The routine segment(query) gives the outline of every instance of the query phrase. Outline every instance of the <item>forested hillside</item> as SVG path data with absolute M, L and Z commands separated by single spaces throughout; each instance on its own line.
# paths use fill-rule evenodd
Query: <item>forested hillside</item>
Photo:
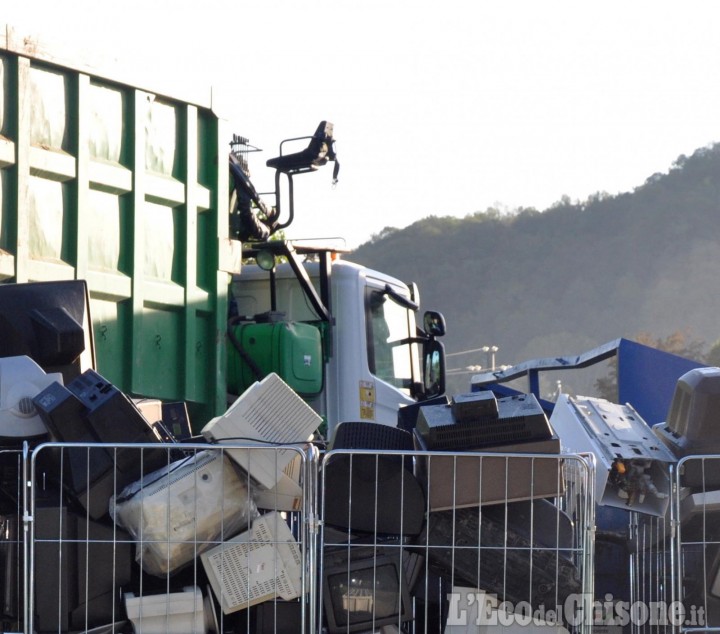
M 385 228 L 347 258 L 420 285 L 422 309 L 441 309 L 447 320 L 446 352 L 456 352 L 491 345 L 498 346 L 496 364 L 509 364 L 544 356 L 576 354 L 619 337 L 635 338 L 642 332 L 660 338 L 679 332 L 708 349 L 720 338 L 720 144 L 678 158 L 666 173 L 653 175 L 631 193 L 614 196 L 598 194 L 583 202 L 563 201 L 546 210 L 522 209 L 510 214 L 489 210 L 463 218 L 429 217 L 401 230 Z M 482 354 L 473 358 L 458 358 L 457 363 L 486 364 Z

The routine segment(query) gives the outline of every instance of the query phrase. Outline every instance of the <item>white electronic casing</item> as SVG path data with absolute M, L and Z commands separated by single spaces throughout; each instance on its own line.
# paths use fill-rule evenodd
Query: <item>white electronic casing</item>
M 307 465 L 298 454 L 294 459 L 286 466 L 278 483 L 271 489 L 260 488 L 252 490 L 252 496 L 258 508 L 267 510 L 284 511 L 300 511 L 303 498 L 303 489 L 300 483 L 301 479 L 301 470 Z
M 169 632 L 176 634 L 204 634 L 209 631 L 220 632 L 212 599 L 209 595 L 204 599 L 199 587 L 185 587 L 183 591 L 165 594 L 136 596 L 130 592 L 124 595 L 127 618 L 132 622 L 134 631 L 138 634 L 162 634 Z
M 174 462 L 127 487 L 110 501 L 110 515 L 117 524 L 125 529 L 139 541 L 136 551 L 136 559 L 146 572 L 161 576 L 180 568 L 210 546 L 212 542 L 245 529 L 258 512 L 249 494 L 246 478 L 228 457 L 219 451 L 207 450 Z
M 201 560 L 213 590 L 225 614 L 229 614 L 278 597 L 284 600 L 293 600 L 301 595 L 302 556 L 299 547 L 282 515 L 273 511 L 256 519 L 250 530 L 201 554 Z
M 322 418 L 275 373 L 271 373 L 262 380 L 253 384 L 237 399 L 224 414 L 211 420 L 202 430 L 203 436 L 212 443 L 231 443 L 252 445 L 250 449 L 230 448 L 226 451 L 251 477 L 267 489 L 273 489 L 283 478 L 283 471 L 298 454 L 297 450 L 277 448 L 262 450 L 258 446 L 276 447 L 284 445 L 299 445 L 309 440 L 314 432 L 322 422 Z
M 661 516 L 665 515 L 669 502 L 670 485 L 669 466 L 677 461 L 670 452 L 654 435 L 651 428 L 630 405 L 620 405 L 598 398 L 561 394 L 556 403 L 550 419 L 551 424 L 560 438 L 563 451 L 574 453 L 593 453 L 596 461 L 595 494 L 599 504 Z
M 27 439 L 39 437 L 47 434 L 47 430 L 34 405 L 32 399 L 48 386 L 55 382 L 63 383 L 62 373 L 46 373 L 34 360 L 26 356 L 0 358 L 0 438 L 8 438 Z

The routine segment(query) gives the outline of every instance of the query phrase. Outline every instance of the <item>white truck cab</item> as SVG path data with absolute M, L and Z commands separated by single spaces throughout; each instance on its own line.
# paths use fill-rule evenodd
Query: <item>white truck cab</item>
M 231 321 L 229 356 L 230 390 L 240 391 L 271 369 L 279 374 L 327 421 L 328 438 L 339 422 L 372 422 L 395 426 L 399 407 L 440 395 L 444 388 L 444 362 L 442 345 L 435 337 L 444 332 L 440 313 L 427 313 L 423 330 L 416 323 L 419 297 L 415 285 L 408 285 L 390 276 L 342 259 L 338 252 L 329 247 L 302 245 L 278 241 L 258 245 L 246 254 L 266 263 L 267 271 L 256 264 L 245 265 L 241 274 L 233 276 L 231 291 L 235 314 Z M 318 373 L 313 388 L 308 389 L 314 367 Z M 239 381 L 233 379 L 241 374 L 246 378 Z M 279 330 L 287 334 L 270 334 Z

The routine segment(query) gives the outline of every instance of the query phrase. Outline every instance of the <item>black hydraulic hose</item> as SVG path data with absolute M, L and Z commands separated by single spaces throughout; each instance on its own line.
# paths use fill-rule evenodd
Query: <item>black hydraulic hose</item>
M 242 360 L 246 363 L 253 373 L 257 381 L 261 381 L 264 377 L 261 369 L 257 364 L 242 346 L 240 342 L 235 335 L 231 327 L 241 319 L 234 317 L 228 321 L 227 334 L 228 338 L 231 342 L 239 354 Z

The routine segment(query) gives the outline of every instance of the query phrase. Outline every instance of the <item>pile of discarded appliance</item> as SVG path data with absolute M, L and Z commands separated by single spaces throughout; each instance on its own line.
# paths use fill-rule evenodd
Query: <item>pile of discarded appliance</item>
M 30 444 L 29 491 L 12 467 L 13 451 L 3 453 L 2 524 L 19 545 L 20 525 L 28 516 L 33 560 L 33 614 L 35 630 L 68 632 L 104 627 L 146 629 L 159 620 L 173 631 L 243 631 L 248 618 L 257 632 L 270 631 L 280 622 L 300 627 L 310 601 L 322 605 L 322 625 L 331 632 L 365 631 L 412 622 L 419 628 L 444 627 L 451 594 L 481 592 L 499 602 L 553 607 L 583 589 L 583 530 L 589 527 L 582 500 L 594 489 L 599 503 L 662 518 L 669 512 L 670 468 L 684 455 L 693 455 L 711 422 L 706 401 L 716 399 L 720 369 L 703 367 L 681 378 L 668 422 L 652 430 L 631 407 L 593 398 L 561 396 L 549 420 L 532 394 L 499 397 L 489 391 L 461 394 L 401 408 L 396 428 L 365 422 L 341 422 L 322 452 L 315 445 L 322 418 L 275 373 L 253 384 L 222 414 L 205 425 L 200 436 L 193 436 L 184 404 L 131 398 L 90 368 L 65 383 L 62 374 L 46 372 L 28 356 L 0 358 L 0 424 L 6 445 Z M 689 471 L 684 481 L 695 485 L 682 508 L 695 501 L 703 513 L 718 484 L 705 472 Z M 582 488 L 572 481 L 571 458 L 592 452 L 595 464 Z M 20 579 L 19 560 L 4 550 L 5 579 Z M 7 583 L 4 619 L 12 616 L 12 589 L 20 584 Z
M 36 563 L 34 608 L 36 631 L 74 631 L 113 624 L 139 627 L 173 615 L 175 631 L 232 631 L 245 610 L 253 609 L 252 621 L 272 623 L 281 605 L 284 622 L 301 623 L 303 595 L 323 597 L 323 624 L 331 631 L 344 631 L 350 619 L 356 632 L 413 620 L 447 619 L 447 595 L 455 588 L 477 588 L 504 601 L 555 604 L 580 588 L 574 518 L 553 502 L 563 494 L 559 439 L 534 398 L 526 395 L 498 398 L 485 393 L 462 395 L 403 410 L 396 429 L 367 422 L 339 424 L 321 460 L 306 457 L 323 419 L 274 373 L 253 385 L 194 438 L 184 405 L 132 399 L 91 369 L 64 385 L 60 375 L 46 373 L 27 356 L 0 359 L 4 403 L 17 402 L 4 410 L 4 420 L 23 425 L 33 441 L 34 559 Z M 319 579 L 314 589 L 304 580 L 310 540 L 299 518 L 304 511 L 321 519 Z M 358 601 L 348 604 L 348 592 L 367 594 L 368 577 L 389 571 L 384 603 L 373 593 L 372 610 Z M 498 457 L 467 455 L 458 463 L 453 453 L 477 449 L 495 451 Z M 506 456 L 508 452 L 544 452 L 550 460 Z M 366 587 L 349 588 L 351 578 Z

